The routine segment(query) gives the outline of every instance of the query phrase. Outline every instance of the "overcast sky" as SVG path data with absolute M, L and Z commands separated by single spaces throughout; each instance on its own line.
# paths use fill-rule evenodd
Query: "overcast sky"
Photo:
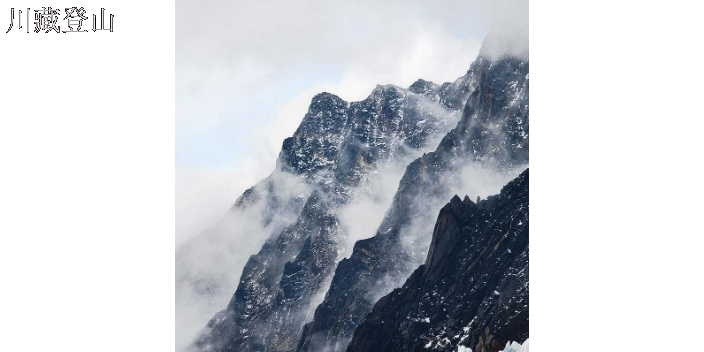
M 486 2 L 466 1 L 310 1 L 232 1 L 214 0 L 208 1 L 176 0 L 176 240 L 177 244 L 215 222 L 243 191 L 271 172 L 284 138 L 292 135 L 306 111 L 312 97 L 319 92 L 328 91 L 350 102 L 364 99 L 377 84 L 392 84 L 407 87 L 420 77 L 438 83 L 451 81 L 464 74 L 477 54 L 482 40 L 489 27 L 488 12 L 506 13 L 487 7 Z

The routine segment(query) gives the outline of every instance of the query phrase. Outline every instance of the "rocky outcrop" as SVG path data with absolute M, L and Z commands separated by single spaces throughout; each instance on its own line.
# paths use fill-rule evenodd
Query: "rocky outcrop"
M 498 54 L 496 48 L 503 39 L 489 36 L 486 40 L 479 56 L 471 66 L 466 79 L 470 84 L 471 94 L 464 105 L 462 116 L 456 127 L 443 138 L 434 152 L 428 153 L 409 164 L 401 181 L 393 202 L 375 236 L 355 243 L 353 254 L 339 263 L 324 301 L 316 309 L 313 321 L 305 326 L 297 351 L 344 351 L 355 330 L 362 322 L 379 298 L 401 284 L 424 261 L 430 245 L 430 236 L 436 212 L 455 190 L 464 188 L 463 177 L 471 179 L 479 175 L 462 175 L 466 165 L 473 165 L 490 170 L 498 176 L 511 179 L 528 165 L 528 132 L 529 112 L 528 108 L 529 66 L 527 50 L 514 50 L 504 55 Z M 421 82 L 414 89 L 422 91 L 433 87 Z
M 502 189 L 501 193 L 475 204 L 467 197 L 462 200 L 456 196 L 442 208 L 436 222 L 429 251 L 424 264 L 417 268 L 403 286 L 380 299 L 369 314 L 355 331 L 347 352 L 440 351 L 457 351 L 460 346 L 469 347 L 472 351 L 497 352 L 513 341 L 524 342 L 528 337 L 528 225 L 529 211 L 528 169 Z
M 285 213 L 298 213 L 294 221 L 269 237 L 257 254 L 253 255 L 245 265 L 235 293 L 226 308 L 215 315 L 190 349 L 205 351 L 290 351 L 296 348 L 304 324 L 312 314 L 313 299 L 324 292 L 338 262 L 345 250 L 346 229 L 339 224 L 335 210 L 349 203 L 355 196 L 359 185 L 375 175 L 373 171 L 386 164 L 414 158 L 437 143 L 460 118 L 462 105 L 469 93 L 468 76 L 463 76 L 456 81 L 441 85 L 419 80 L 409 90 L 390 85 L 376 87 L 368 98 L 359 102 L 347 103 L 335 95 L 324 93 L 315 96 L 306 115 L 294 135 L 284 141 L 275 174 L 290 176 L 278 178 L 304 183 L 309 193 L 288 191 L 285 182 L 279 182 L 273 177 L 247 191 L 236 202 L 233 211 L 243 211 L 261 206 L 262 225 L 269 226 Z

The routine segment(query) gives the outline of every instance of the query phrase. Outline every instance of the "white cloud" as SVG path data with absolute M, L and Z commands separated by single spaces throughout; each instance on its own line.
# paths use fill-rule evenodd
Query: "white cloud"
M 422 2 L 392 1 L 382 3 L 367 1 L 356 2 L 272 1 L 244 2 L 217 0 L 205 3 L 186 0 L 178 0 L 176 38 L 177 128 L 176 145 L 178 174 L 185 175 L 177 179 L 177 200 L 184 205 L 177 207 L 178 242 L 213 222 L 213 214 L 222 214 L 240 193 L 273 170 L 283 140 L 295 131 L 315 94 L 325 91 L 335 94 L 348 101 L 363 100 L 377 84 L 394 84 L 405 88 L 419 78 L 438 82 L 451 81 L 464 74 L 477 53 L 485 30 L 481 22 L 471 17 L 476 5 L 456 0 L 439 5 Z M 226 185 L 228 177 L 234 183 Z
M 230 168 L 198 168 L 184 167 L 177 170 L 176 179 L 175 209 L 176 215 L 176 231 L 175 238 L 177 247 L 191 237 L 212 226 L 223 218 L 228 210 L 245 189 L 249 188 L 261 179 L 262 175 L 254 172 L 250 169 Z
M 383 1 L 274 1 L 176 0 L 176 39 L 176 245 L 220 222 L 239 195 L 272 172 L 283 140 L 294 132 L 304 115 L 313 96 L 325 90 L 350 102 L 364 99 L 378 83 L 406 87 L 421 78 L 439 83 L 451 81 L 464 74 L 477 54 L 488 23 L 513 23 L 516 19 L 497 10 L 511 8 L 512 1 Z M 208 258 L 209 246 L 197 251 L 205 261 L 193 259 L 196 269 L 212 276 L 228 270 L 222 291 L 211 302 L 201 302 L 188 287 L 177 292 L 177 346 L 184 346 L 215 311 L 222 308 L 234 289 L 247 256 L 257 251 L 264 237 L 249 235 L 253 233 L 269 234 L 244 218 L 226 219 L 218 225 L 231 235 L 226 244 L 237 243 L 237 254 L 227 258 Z M 349 233 L 348 254 L 355 240 L 373 236 L 390 204 L 406 165 L 402 163 L 391 165 L 367 186 L 367 193 L 361 194 L 338 214 Z M 457 191 L 484 196 L 496 190 L 497 184 L 490 182 Z

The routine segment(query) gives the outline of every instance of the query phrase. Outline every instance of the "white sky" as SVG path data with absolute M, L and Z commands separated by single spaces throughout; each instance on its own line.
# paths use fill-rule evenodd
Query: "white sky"
M 465 73 L 476 56 L 488 27 L 486 2 L 466 1 L 277 1 L 210 1 L 176 0 L 176 244 L 214 223 L 244 190 L 272 172 L 283 140 L 294 132 L 314 95 L 325 90 L 349 101 L 363 100 L 377 84 L 394 84 L 405 88 L 420 78 L 440 83 L 453 80 Z

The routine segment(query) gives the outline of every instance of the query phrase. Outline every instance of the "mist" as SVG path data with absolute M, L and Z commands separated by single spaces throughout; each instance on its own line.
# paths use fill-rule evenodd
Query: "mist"
M 453 80 L 464 73 L 478 52 L 486 26 L 472 2 L 454 0 L 433 4 L 422 1 L 356 2 L 330 1 L 261 1 L 248 3 L 219 0 L 203 2 L 176 0 L 176 147 L 177 181 L 177 245 L 217 222 L 213 214 L 222 214 L 230 207 L 224 199 L 233 194 L 232 201 L 246 189 L 269 174 L 274 168 L 283 140 L 294 133 L 315 94 L 325 91 L 335 94 L 349 102 L 364 99 L 377 84 L 394 84 L 405 88 L 419 78 L 440 83 Z
M 247 212 L 228 211 L 222 220 L 215 226 L 198 237 L 184 244 L 188 248 L 179 250 L 176 260 L 176 350 L 183 351 L 218 310 L 226 306 L 237 286 L 241 270 L 249 256 L 257 251 L 266 239 L 265 230 L 258 221 L 250 217 L 258 210 L 253 209 Z
M 403 227 L 401 239 L 402 252 L 411 256 L 406 268 L 407 270 L 400 275 L 396 274 L 384 277 L 382 285 L 378 286 L 368 287 L 370 301 L 375 302 L 395 289 L 401 287 L 412 272 L 426 260 L 433 232 L 440 210 L 456 195 L 463 199 L 466 194 L 472 202 L 476 202 L 477 196 L 484 200 L 490 196 L 498 194 L 505 185 L 516 177 L 529 166 L 525 165 L 508 171 L 499 171 L 496 167 L 481 163 L 469 162 L 454 173 L 450 173 L 444 181 L 446 187 L 443 193 L 429 199 L 422 193 L 417 194 L 412 202 L 416 204 L 427 202 L 428 211 L 418 213 L 407 226 Z
M 300 210 L 290 204 L 292 200 L 307 198 L 312 190 L 303 179 L 276 169 L 269 177 L 259 183 L 254 187 L 259 196 L 258 200 L 245 208 L 234 208 L 220 214 L 221 218 L 214 226 L 185 242 L 178 248 L 176 257 L 176 347 L 180 352 L 191 343 L 198 333 L 216 313 L 225 307 L 236 290 L 242 270 L 250 256 L 257 253 L 268 238 L 278 234 L 287 226 L 295 221 Z M 265 200 L 275 196 L 281 206 L 274 211 L 267 209 Z M 270 193 L 270 188 L 276 192 Z M 231 200 L 230 207 L 235 202 Z
M 293 134 L 305 113 L 311 98 L 318 92 L 328 91 L 348 101 L 364 99 L 375 85 L 389 83 L 404 87 L 421 78 L 441 83 L 453 80 L 465 73 L 478 53 L 481 40 L 490 25 L 510 33 L 525 31 L 527 44 L 527 21 L 510 14 L 519 12 L 510 9 L 527 1 L 506 1 L 452 2 L 435 4 L 394 1 L 385 4 L 315 3 L 305 1 L 299 4 L 252 3 L 245 6 L 216 0 L 209 5 L 179 0 L 177 6 L 177 217 L 176 243 L 181 246 L 177 253 L 176 327 L 176 349 L 183 350 L 214 315 L 226 306 L 236 289 L 242 269 L 250 256 L 258 252 L 264 242 L 296 220 L 298 208 L 286 207 L 266 216 L 265 202 L 261 201 L 244 210 L 228 210 L 243 191 L 265 177 L 273 169 L 284 138 Z M 336 258 L 349 257 L 356 241 L 374 236 L 388 211 L 408 163 L 426 152 L 434 150 L 440 140 L 457 122 L 459 115 L 443 111 L 438 105 L 423 101 L 423 108 L 445 118 L 447 130 L 438 132 L 422 150 L 404 150 L 391 161 L 382 164 L 363 179 L 348 203 L 334 211 L 346 233 L 344 251 Z M 454 194 L 469 195 L 472 200 L 494 194 L 512 177 L 471 163 L 463 168 L 457 185 L 443 197 L 434 201 L 433 209 L 440 209 Z M 424 260 L 437 213 L 414 219 L 404 243 L 420 264 Z M 270 178 L 283 202 L 297 197 L 306 199 L 311 186 L 276 169 Z M 507 40 L 487 45 L 486 55 L 501 55 L 517 47 Z M 327 292 L 329 277 L 302 318 L 308 320 Z M 269 195 L 261 181 L 257 187 L 263 200 Z M 399 278 L 390 278 L 387 289 L 400 286 Z M 363 18 L 370 26 L 358 26 Z
M 406 171 L 407 165 L 422 155 L 435 149 L 444 136 L 456 125 L 460 117 L 460 112 L 448 110 L 420 95 L 408 91 L 409 95 L 419 98 L 418 102 L 423 112 L 431 114 L 442 121 L 441 129 L 427 139 L 424 148 L 412 149 L 401 145 L 399 152 L 394 159 L 388 160 L 366 175 L 356 190 L 350 202 L 341 208 L 336 210 L 336 214 L 348 235 L 346 239 L 345 252 L 344 256 L 349 257 L 352 253 L 354 243 L 360 240 L 372 237 L 376 234 L 393 201 L 401 180 Z

